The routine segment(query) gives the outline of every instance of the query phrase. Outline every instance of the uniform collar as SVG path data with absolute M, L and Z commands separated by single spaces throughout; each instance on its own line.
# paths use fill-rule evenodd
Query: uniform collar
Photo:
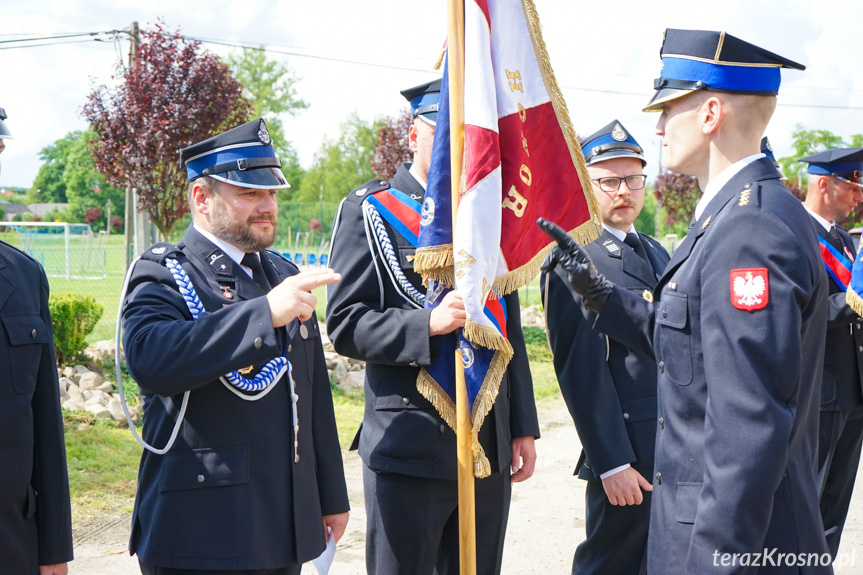
M 205 230 L 193 223 L 194 229 L 217 247 L 235 263 L 240 267 L 251 277 L 253 277 L 252 271 L 241 264 L 242 260 L 245 255 L 243 250 Z
M 628 233 L 638 233 L 633 224 L 631 224 L 630 229 L 626 232 L 609 226 L 603 222 L 604 229 L 620 241 L 623 242 L 625 238 Z
M 834 222 L 829 221 L 817 214 L 813 211 L 805 204 L 803 204 L 808 213 L 829 233 L 834 224 Z
M 761 158 L 767 157 L 761 152 L 744 158 L 727 167 L 723 171 L 710 181 L 708 185 L 705 189 L 695 209 L 695 220 L 699 220 L 707 206 L 710 202 L 729 181 L 749 164 Z
M 415 180 L 419 183 L 423 190 L 427 190 L 427 182 L 421 178 L 415 163 L 412 163 L 409 170 L 410 175 L 413 176 Z

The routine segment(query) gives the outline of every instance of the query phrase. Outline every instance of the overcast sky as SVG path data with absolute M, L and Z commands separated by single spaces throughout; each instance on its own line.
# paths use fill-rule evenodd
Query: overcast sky
M 535 0 L 555 73 L 564 92 L 575 127 L 581 135 L 589 134 L 617 117 L 645 148 L 651 174 L 657 170 L 659 145 L 653 129 L 658 116 L 640 112 L 652 93 L 653 79 L 659 75 L 659 48 L 666 27 L 723 30 L 808 66 L 806 72 L 784 71 L 778 107 L 767 133 L 779 156 L 791 155 L 790 136 L 797 123 L 811 129 L 827 129 L 844 137 L 863 132 L 863 81 L 859 27 L 863 17 L 863 3 L 858 0 L 728 0 L 718 3 L 669 0 L 659 3 L 624 0 L 611 1 Z M 144 27 L 162 17 L 168 25 L 194 37 L 265 44 L 307 56 L 269 54 L 273 58 L 285 60 L 302 79 L 297 91 L 311 106 L 297 117 L 285 117 L 287 136 L 294 142 L 304 167 L 309 168 L 324 136 L 337 137 L 339 124 L 355 111 L 365 120 L 397 113 L 406 106 L 398 91 L 434 77 L 432 69 L 445 37 L 445 1 L 377 0 L 284 1 L 266 0 L 187 2 L 180 0 L 54 0 L 2 1 L 0 42 L 28 35 L 105 31 L 127 28 L 132 20 Z M 30 186 L 39 167 L 38 151 L 73 130 L 87 128 L 79 112 L 92 86 L 109 82 L 120 58 L 128 58 L 128 40 L 120 43 L 94 41 L 0 51 L 0 105 L 9 113 L 7 123 L 14 135 L 3 155 L 0 186 Z M 206 48 L 225 56 L 231 49 L 207 44 Z

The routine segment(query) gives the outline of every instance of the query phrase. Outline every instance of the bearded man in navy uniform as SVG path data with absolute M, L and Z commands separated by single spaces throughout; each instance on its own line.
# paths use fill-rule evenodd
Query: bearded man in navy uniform
M 634 352 L 592 328 L 597 315 L 582 306 L 582 297 L 571 288 L 563 266 L 542 273 L 541 286 L 550 341 L 558 383 L 579 435 L 583 449 L 575 472 L 586 481 L 586 538 L 576 549 L 572 567 L 573 574 L 643 573 L 645 566 L 656 426 L 656 365 L 653 357 Z M 584 247 L 599 271 L 617 285 L 642 297 L 651 293 L 669 258 L 664 248 L 649 236 L 639 233 L 634 226 L 644 204 L 645 184 L 643 149 L 617 119 L 580 142 L 604 223 L 601 237 Z
M 401 92 L 410 103 L 414 119 L 409 134 L 414 163 L 401 165 L 392 181 L 374 180 L 351 192 L 342 203 L 335 220 L 330 263 L 344 280 L 328 289 L 327 328 L 337 353 L 366 361 L 365 416 L 354 443 L 362 459 L 367 527 L 366 534 L 366 563 L 368 574 L 405 575 L 458 574 L 459 568 L 455 434 L 416 386 L 421 366 L 430 366 L 439 353 L 441 337 L 465 325 L 465 309 L 458 291 L 450 291 L 435 309 L 424 309 L 425 286 L 413 267 L 422 201 L 429 169 L 440 90 L 440 79 Z M 476 481 L 476 532 L 477 572 L 484 575 L 500 573 L 512 482 L 524 481 L 533 473 L 535 458 L 534 439 L 539 433 L 528 362 L 521 330 L 518 297 L 515 293 L 506 296 L 507 329 L 515 354 L 502 379 L 495 404 L 478 435 L 491 464 L 492 476 Z
M 846 304 L 846 292 L 856 251 L 850 235 L 835 223 L 836 218 L 846 218 L 863 199 L 863 148 L 828 150 L 799 160 L 809 163 L 807 193 L 804 204 L 813 219 L 828 279 L 829 297 L 823 378 L 821 393 L 819 444 L 820 508 L 830 552 L 835 559 L 849 509 L 863 443 L 863 320 Z
M 0 242 L 0 351 L 0 573 L 18 575 L 65 575 L 68 571 L 67 564 L 73 557 L 71 511 L 57 368 L 54 351 L 52 325 L 48 304 L 49 284 L 41 265 L 22 251 L 4 242 Z M 5 123 L 7 113 L 0 107 L 0 154 L 5 148 L 4 139 L 13 139 Z
M 146 450 L 141 460 L 129 552 L 138 554 L 143 575 L 231 573 L 278 575 L 297 575 L 302 563 L 322 554 L 329 530 L 336 542 L 346 527 L 349 505 L 328 377 L 311 289 L 340 279 L 332 270 L 304 272 L 268 248 L 274 242 L 277 212 L 276 191 L 287 186 L 263 120 L 255 120 L 181 150 L 180 158 L 189 180 L 189 199 L 193 221 L 179 245 L 159 244 L 148 250 L 132 269 L 123 309 L 124 345 L 129 371 L 140 387 L 144 405 L 144 440 L 163 453 Z M 248 376 L 265 387 L 257 396 L 230 383 Z M 192 288 L 204 309 L 197 317 L 189 309 Z M 269 367 L 285 358 L 291 363 L 284 375 Z
M 572 285 L 598 317 L 595 327 L 635 350 L 655 356 L 659 373 L 657 428 L 647 572 L 680 575 L 719 573 L 832 573 L 818 507 L 817 456 L 819 396 L 827 312 L 827 284 L 812 218 L 782 184 L 773 163 L 760 152 L 759 144 L 776 104 L 781 68 L 804 69 L 801 65 L 725 33 L 668 29 L 661 52 L 663 68 L 647 111 L 661 111 L 656 131 L 662 138 L 667 169 L 696 176 L 703 191 L 690 232 L 676 249 L 653 292 L 653 303 L 613 284 L 597 271 L 585 251 L 552 223 L 540 222 L 560 243 L 556 253 Z

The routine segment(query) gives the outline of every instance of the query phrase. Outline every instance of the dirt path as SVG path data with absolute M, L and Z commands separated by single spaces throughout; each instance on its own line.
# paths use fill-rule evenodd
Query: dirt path
M 537 443 L 538 461 L 536 473 L 528 482 L 514 485 L 504 558 L 503 575 L 540 574 L 570 574 L 573 551 L 584 535 L 584 482 L 571 475 L 579 453 L 580 445 L 569 415 L 561 399 L 547 405 L 540 413 L 543 438 Z M 70 566 L 71 575 L 135 575 L 139 573 L 136 558 L 128 556 L 126 551 L 129 517 L 117 517 L 75 527 L 76 559 Z M 361 463 L 355 452 L 344 454 L 352 512 L 348 529 L 339 546 L 331 575 L 364 575 L 364 533 L 365 517 L 362 492 Z M 836 573 L 843 575 L 863 575 L 863 489 L 857 489 L 839 555 L 851 564 L 837 567 Z M 314 574 L 314 567 L 307 566 L 303 573 Z

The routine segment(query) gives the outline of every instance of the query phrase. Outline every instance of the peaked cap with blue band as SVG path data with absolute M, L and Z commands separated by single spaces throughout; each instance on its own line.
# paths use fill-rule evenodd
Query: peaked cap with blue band
M 661 77 L 653 81 L 656 92 L 644 111 L 661 111 L 661 104 L 686 95 L 697 90 L 758 95 L 777 95 L 781 80 L 780 68 L 804 70 L 805 66 L 737 38 L 725 32 L 690 30 L 667 29 L 660 55 L 662 59 Z
M 412 115 L 415 118 L 419 116 L 435 126 L 440 98 L 441 79 L 436 79 L 429 82 L 401 91 L 400 94 L 410 103 Z
M 615 120 L 593 134 L 581 140 L 581 147 L 583 151 L 587 166 L 613 158 L 628 157 L 641 160 L 643 168 L 647 163 L 643 156 L 643 150 L 635 139 L 622 125 L 618 120 Z
M 263 119 L 257 119 L 185 148 L 180 153 L 180 163 L 187 171 L 187 175 L 190 182 L 202 176 L 209 176 L 221 181 L 241 187 L 260 189 L 285 188 L 290 187 L 280 169 L 281 164 L 274 151 L 271 139 Z
M 13 139 L 13 136 L 4 122 L 7 118 L 6 111 L 2 108 L 0 108 L 0 139 Z
M 808 170 L 808 174 L 821 175 L 846 174 L 856 172 L 863 172 L 863 148 L 838 148 L 825 151 L 802 158 L 797 161 L 809 163 Z

